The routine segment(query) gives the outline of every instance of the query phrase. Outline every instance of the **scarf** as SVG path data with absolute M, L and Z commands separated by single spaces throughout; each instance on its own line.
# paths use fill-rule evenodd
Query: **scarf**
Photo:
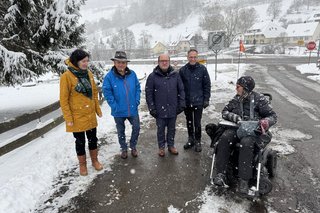
M 75 88 L 76 91 L 83 94 L 91 99 L 92 97 L 92 87 L 89 79 L 88 70 L 81 70 L 79 71 L 77 70 L 72 67 L 68 67 L 68 68 L 78 79 L 79 80 L 78 83 Z

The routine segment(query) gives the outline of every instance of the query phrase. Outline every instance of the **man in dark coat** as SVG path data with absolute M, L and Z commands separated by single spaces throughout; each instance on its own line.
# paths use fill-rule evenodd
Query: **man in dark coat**
M 224 108 L 222 112 L 222 117 L 227 120 L 237 123 L 242 120 L 249 121 L 247 120 L 258 121 L 259 127 L 264 131 L 268 131 L 269 128 L 277 122 L 277 116 L 273 109 L 264 95 L 253 91 L 255 84 L 254 79 L 249 76 L 244 76 L 239 78 L 236 85 L 237 94 Z M 237 143 L 240 143 L 238 162 L 238 174 L 240 179 L 238 192 L 246 194 L 248 193 L 248 181 L 252 178 L 253 172 L 253 161 L 255 144 L 261 144 L 261 138 L 254 134 L 252 135 L 239 135 L 240 132 L 235 129 L 226 129 L 219 139 L 217 143 L 216 163 L 217 175 L 214 180 L 214 184 L 221 186 L 226 185 L 226 171 L 231 152 Z
M 209 106 L 209 101 L 211 94 L 211 83 L 209 75 L 206 67 L 202 65 L 197 62 L 198 54 L 197 50 L 193 49 L 188 51 L 188 63 L 180 69 L 179 73 L 183 82 L 186 96 L 186 109 L 184 110 L 186 117 L 187 126 L 188 132 L 188 142 L 184 145 L 184 149 L 188 149 L 195 146 L 195 152 L 201 152 L 201 122 L 203 109 Z
M 174 145 L 175 129 L 177 114 L 181 113 L 184 109 L 185 105 L 185 97 L 183 84 L 179 75 L 170 65 L 170 59 L 168 55 L 163 54 L 158 57 L 158 66 L 155 67 L 152 73 L 148 76 L 145 89 L 146 97 L 147 104 L 151 115 L 156 118 L 157 128 L 157 137 L 159 149 L 159 156 L 164 157 L 165 155 L 165 144 L 167 141 L 168 151 L 172 154 L 177 155 L 178 152 Z M 167 126 L 167 135 L 165 135 L 165 129 Z

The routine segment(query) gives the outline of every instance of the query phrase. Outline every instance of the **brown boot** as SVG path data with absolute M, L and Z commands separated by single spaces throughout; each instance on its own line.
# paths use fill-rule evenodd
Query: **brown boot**
M 79 161 L 79 165 L 80 175 L 82 176 L 86 176 L 88 175 L 87 168 L 86 159 L 86 155 L 81 155 L 83 156 L 77 156 Z
M 103 169 L 102 165 L 101 164 L 98 160 L 97 156 L 98 154 L 98 150 L 96 149 L 94 150 L 88 150 L 90 151 L 90 155 L 92 163 L 92 165 L 95 169 L 95 170 L 99 171 Z
M 174 146 L 170 146 L 169 148 L 168 146 L 168 150 L 171 154 L 175 155 L 178 155 L 179 154 L 177 150 Z

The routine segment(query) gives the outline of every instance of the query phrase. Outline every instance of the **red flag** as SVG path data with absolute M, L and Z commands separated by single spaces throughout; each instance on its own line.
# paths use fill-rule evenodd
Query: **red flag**
M 239 51 L 241 52 L 245 52 L 245 48 L 243 44 L 242 40 L 240 40 L 240 46 Z

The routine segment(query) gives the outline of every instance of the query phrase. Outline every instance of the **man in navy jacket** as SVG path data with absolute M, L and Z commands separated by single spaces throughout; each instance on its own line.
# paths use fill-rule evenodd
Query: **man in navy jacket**
M 188 62 L 185 66 L 181 67 L 179 72 L 184 85 L 185 93 L 186 97 L 186 107 L 184 111 L 186 116 L 187 125 L 188 133 L 188 142 L 184 145 L 184 149 L 188 149 L 194 146 L 196 152 L 202 152 L 201 143 L 201 122 L 203 109 L 209 106 L 209 101 L 211 93 L 211 83 L 209 75 L 206 67 L 202 65 L 197 62 L 198 54 L 198 50 L 192 49 L 188 51 Z
M 121 154 L 121 158 L 125 159 L 128 157 L 127 150 L 128 149 L 126 141 L 125 132 L 125 120 L 129 119 L 129 121 L 132 126 L 132 132 L 130 142 L 131 153 L 133 157 L 137 157 L 138 153 L 136 147 L 139 135 L 140 127 L 140 122 L 138 112 L 138 107 L 140 103 L 140 92 L 141 94 L 140 84 L 135 72 L 127 67 L 127 63 L 130 60 L 127 60 L 126 53 L 122 51 L 116 51 L 115 57 L 111 59 L 114 63 L 114 66 L 112 68 L 104 78 L 103 87 L 102 87 L 104 96 L 108 103 L 111 108 L 111 113 L 114 118 L 116 125 L 118 137 L 122 152 Z
M 146 99 L 150 114 L 156 118 L 157 128 L 157 137 L 159 149 L 159 156 L 164 157 L 165 155 L 165 143 L 167 143 L 168 151 L 172 154 L 177 155 L 178 152 L 174 145 L 175 129 L 177 114 L 181 113 L 184 109 L 185 105 L 185 97 L 183 84 L 179 75 L 170 65 L 170 59 L 168 55 L 163 54 L 158 57 L 158 66 L 155 67 L 152 73 L 148 76 L 145 89 L 146 93 Z M 165 129 L 167 126 L 167 136 L 165 133 Z

